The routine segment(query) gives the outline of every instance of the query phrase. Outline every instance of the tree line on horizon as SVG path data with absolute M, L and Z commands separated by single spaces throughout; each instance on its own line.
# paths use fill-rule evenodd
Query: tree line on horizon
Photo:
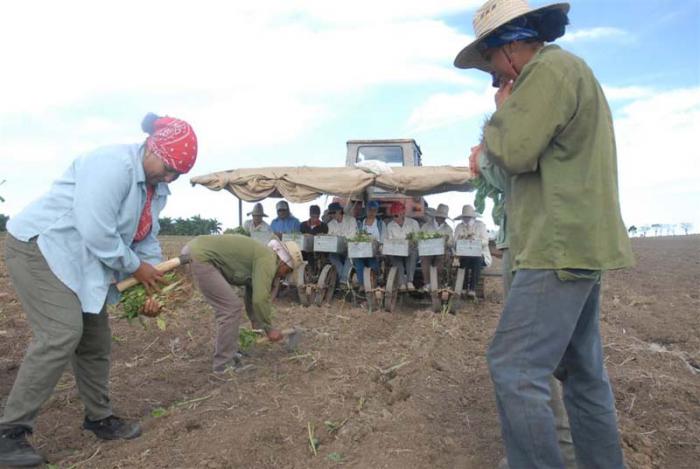
M 637 226 L 633 225 L 628 228 L 628 233 L 632 236 L 638 235 L 641 237 L 646 237 L 648 233 L 653 233 L 653 236 L 675 235 L 678 229 L 682 230 L 685 235 L 689 234 L 693 227 L 693 223 L 689 222 L 682 222 L 677 224 L 654 224 Z
M 160 230 L 160 235 L 170 235 L 193 236 L 215 234 L 221 233 L 222 229 L 221 223 L 215 219 L 202 218 L 199 214 L 188 218 L 168 218 L 170 217 L 159 218 Z M 7 223 L 11 217 L 0 213 L 0 232 L 5 232 Z

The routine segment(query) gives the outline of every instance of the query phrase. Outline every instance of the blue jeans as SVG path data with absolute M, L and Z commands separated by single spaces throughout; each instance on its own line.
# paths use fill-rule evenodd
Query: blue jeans
M 563 468 L 564 464 L 557 442 L 553 413 L 549 405 L 550 395 L 549 378 L 559 365 L 564 371 L 564 402 L 568 413 L 578 466 L 588 468 L 624 468 L 612 391 L 604 365 L 602 345 L 599 328 L 600 282 L 592 279 L 560 280 L 554 270 L 519 270 L 515 275 L 502 316 L 487 354 L 487 358 L 493 382 L 509 466 L 513 468 Z
M 329 260 L 333 266 L 334 266 L 339 277 L 339 283 L 343 284 L 348 281 L 348 277 L 352 267 L 352 263 L 350 258 L 346 256 L 342 256 L 338 254 L 329 254 Z
M 376 258 L 358 258 L 353 260 L 354 267 L 357 275 L 358 281 L 360 285 L 364 285 L 364 268 L 369 267 L 373 270 L 379 275 L 379 260 Z

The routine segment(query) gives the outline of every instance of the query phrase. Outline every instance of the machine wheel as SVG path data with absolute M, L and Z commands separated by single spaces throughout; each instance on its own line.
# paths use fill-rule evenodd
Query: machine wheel
M 303 269 L 299 269 L 295 279 L 294 279 L 299 299 L 301 305 L 306 306 L 310 306 L 310 299 L 307 293 L 306 278 L 306 269 L 310 267 L 306 262 Z
M 478 299 L 484 299 L 485 297 L 485 279 L 482 271 L 482 274 L 479 279 L 478 283 L 477 283 L 475 292 Z
M 333 265 L 327 263 L 323 268 L 319 277 L 315 302 L 316 305 L 320 306 L 325 303 L 329 303 L 333 296 L 337 281 L 337 274 Z
M 374 271 L 369 267 L 364 267 L 363 274 L 363 286 L 369 311 L 373 311 L 375 304 L 375 292 L 373 291 L 376 287 L 376 275 Z
M 398 298 L 399 280 L 399 276 L 398 267 L 392 266 L 389 272 L 387 279 L 386 287 L 386 291 L 384 299 L 384 309 L 388 312 L 394 312 L 397 302 Z
M 439 281 L 438 280 L 438 272 L 436 267 L 431 265 L 430 270 L 430 277 L 429 282 L 430 288 L 430 292 L 432 307 L 433 311 L 437 313 L 442 311 L 442 304 L 440 296 L 438 290 Z
M 279 295 L 281 282 L 281 279 L 277 278 L 275 278 L 272 285 L 271 294 L 271 299 L 273 303 L 277 300 Z
M 464 290 L 464 286 L 466 274 L 466 270 L 463 268 L 458 268 L 457 272 L 454 289 L 456 296 L 461 299 L 464 299 L 465 292 Z

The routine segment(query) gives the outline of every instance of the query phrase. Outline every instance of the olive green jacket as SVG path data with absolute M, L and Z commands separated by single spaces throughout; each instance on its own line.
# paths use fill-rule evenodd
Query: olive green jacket
M 204 235 L 195 238 L 189 242 L 191 256 L 195 261 L 210 263 L 220 271 L 229 284 L 246 287 L 246 305 L 252 307 L 253 311 L 248 312 L 266 325 L 270 325 L 273 311 L 271 293 L 272 284 L 278 269 L 279 260 L 274 251 L 254 239 L 240 235 Z
M 484 130 L 484 141 L 488 158 L 511 175 L 510 193 L 506 200 L 509 237 L 514 269 L 561 269 L 572 268 L 598 270 L 622 268 L 634 264 L 630 243 L 621 217 L 618 190 L 616 152 L 611 113 L 601 87 L 584 61 L 553 44 L 541 49 L 523 69 L 514 84 L 512 94 L 492 116 Z

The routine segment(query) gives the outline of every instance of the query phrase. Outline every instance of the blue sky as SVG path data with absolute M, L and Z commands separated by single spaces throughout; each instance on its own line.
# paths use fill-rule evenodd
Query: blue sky
M 344 164 L 345 140 L 360 138 L 416 138 L 424 153 L 424 164 L 464 165 L 469 148 L 478 141 L 480 124 L 493 108 L 492 89 L 485 73 L 457 70 L 451 65 L 456 53 L 472 39 L 471 17 L 480 0 L 387 1 L 271 0 L 240 2 L 125 1 L 112 3 L 67 0 L 63 2 L 14 2 L 4 5 L 0 17 L 0 39 L 5 44 L 4 73 L 0 78 L 0 180 L 7 179 L 0 192 L 7 199 L 0 212 L 12 215 L 45 191 L 76 155 L 104 144 L 137 142 L 144 138 L 138 124 L 147 111 L 181 117 L 192 123 L 200 139 L 200 157 L 191 175 L 238 167 L 315 165 L 335 166 Z M 623 215 L 627 224 L 692 222 L 700 231 L 700 152 L 695 137 L 700 134 L 700 3 L 696 0 L 580 0 L 571 3 L 570 25 L 559 45 L 585 58 L 605 88 L 615 118 Z M 231 195 L 190 187 L 185 176 L 175 183 L 164 215 L 216 217 L 227 227 L 237 224 L 237 202 Z M 447 201 L 453 214 L 473 199 L 469 193 L 430 196 L 431 205 Z M 301 218 L 306 214 L 306 205 L 293 208 Z M 264 204 L 272 213 L 273 200 Z

